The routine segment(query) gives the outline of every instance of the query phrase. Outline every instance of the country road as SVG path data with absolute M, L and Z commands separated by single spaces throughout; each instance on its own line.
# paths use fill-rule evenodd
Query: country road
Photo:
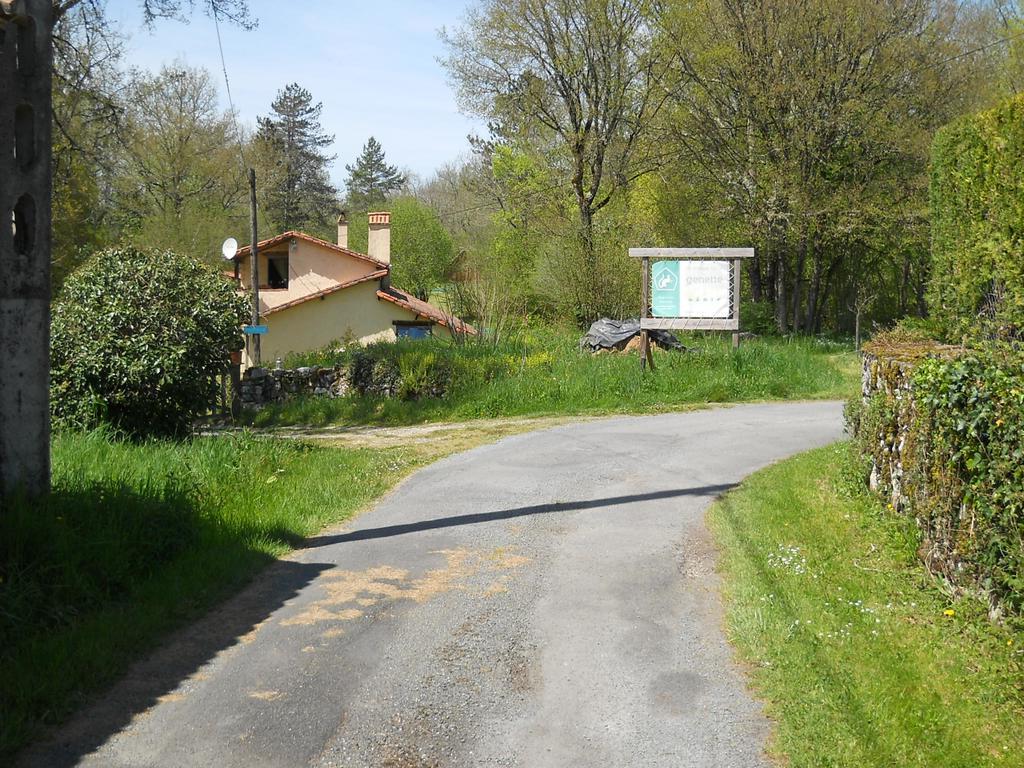
M 24 754 L 23 766 L 94 766 L 98 768 L 271 767 L 418 768 L 458 766 L 743 768 L 769 765 L 762 753 L 770 729 L 725 641 L 712 546 L 702 518 L 708 504 L 754 470 L 795 453 L 842 438 L 840 403 L 754 404 L 678 414 L 598 420 L 518 435 L 437 462 L 412 476 L 369 512 L 310 541 L 291 557 L 271 566 L 247 589 L 195 625 L 177 634 L 53 738 Z

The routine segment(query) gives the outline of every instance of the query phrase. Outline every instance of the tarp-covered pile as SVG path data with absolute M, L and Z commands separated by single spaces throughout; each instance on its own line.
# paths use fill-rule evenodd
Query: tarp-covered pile
M 640 333 L 640 323 L 638 319 L 615 320 L 607 318 L 602 318 L 592 324 L 588 332 L 580 341 L 580 348 L 590 351 L 607 350 L 623 350 L 633 338 L 638 337 Z M 649 330 L 651 340 L 660 348 L 686 351 L 686 347 L 670 332 L 662 330 Z

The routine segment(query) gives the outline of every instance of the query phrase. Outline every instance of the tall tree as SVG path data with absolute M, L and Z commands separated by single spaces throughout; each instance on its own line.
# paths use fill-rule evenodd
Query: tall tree
M 674 139 L 689 162 L 688 171 L 714 195 L 731 202 L 731 214 L 744 222 L 760 256 L 749 264 L 755 297 L 773 300 L 779 330 L 814 330 L 829 295 L 859 263 L 864 266 L 878 249 L 886 250 L 884 232 L 914 229 L 925 213 L 928 143 L 933 130 L 963 109 L 971 89 L 972 66 L 958 40 L 958 19 L 954 5 L 938 0 L 704 0 L 675 4 L 676 13 L 668 18 L 689 86 L 683 93 L 674 122 Z M 912 260 L 913 248 L 901 250 Z
M 372 207 L 383 205 L 392 194 L 400 190 L 407 181 L 407 177 L 394 166 L 387 163 L 382 146 L 372 135 L 363 147 L 361 153 L 354 163 L 345 165 L 349 175 L 346 182 L 347 194 L 346 204 L 353 210 L 366 212 Z
M 127 91 L 124 153 L 115 184 L 118 195 L 118 212 L 130 239 L 139 247 L 161 247 L 200 257 L 219 258 L 218 246 L 230 231 L 242 232 L 247 192 L 238 150 L 241 139 L 230 113 L 219 111 L 217 91 L 208 72 L 178 64 L 163 67 L 157 75 L 137 74 Z
M 659 116 L 673 92 L 671 58 L 656 41 L 657 2 L 650 0 L 485 0 L 468 12 L 462 27 L 444 38 L 450 52 L 445 63 L 455 83 L 463 109 L 488 119 L 504 140 L 518 140 L 542 156 L 544 164 L 564 178 L 575 207 L 583 262 L 580 277 L 592 283 L 596 278 L 595 216 L 640 176 L 656 167 L 662 153 L 651 138 Z M 581 320 L 593 309 L 580 307 Z
M 112 200 L 109 190 L 114 165 L 120 155 L 124 80 L 120 67 L 123 49 L 123 40 L 106 22 L 102 6 L 84 4 L 59 19 L 53 34 L 54 45 L 52 158 L 53 200 L 53 245 L 51 257 L 51 281 L 54 291 L 58 292 L 66 276 L 91 254 L 110 241 L 114 234 L 111 224 Z
M 328 169 L 334 158 L 323 151 L 333 144 L 334 137 L 322 132 L 320 122 L 322 103 L 313 103 L 311 93 L 294 82 L 279 91 L 271 106 L 272 115 L 259 118 L 255 142 L 264 210 L 274 227 L 280 230 L 323 229 L 331 223 L 337 209 L 337 190 L 330 182 Z

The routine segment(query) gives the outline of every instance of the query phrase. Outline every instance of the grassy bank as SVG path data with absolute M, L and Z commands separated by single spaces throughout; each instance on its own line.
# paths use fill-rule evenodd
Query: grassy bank
M 749 667 L 756 689 L 776 723 L 772 751 L 789 766 L 935 766 L 975 768 L 982 766 L 1019 766 L 1024 752 L 1024 638 L 989 623 L 983 604 L 970 598 L 955 599 L 925 574 L 916 556 L 917 533 L 912 522 L 892 517 L 864 488 L 846 444 L 814 451 L 758 473 L 713 507 L 708 518 L 723 552 L 721 564 L 726 590 L 728 632 Z
M 54 491 L 46 501 L 30 503 L 6 502 L 0 518 L 0 759 L 2 764 L 44 724 L 58 722 L 88 693 L 114 678 L 167 631 L 193 618 L 244 583 L 254 572 L 323 526 L 343 519 L 390 487 L 426 457 L 403 449 L 372 450 L 306 446 L 286 441 L 258 440 L 248 436 L 138 445 L 111 442 L 103 433 L 58 436 L 53 443 Z
M 692 335 L 683 339 L 692 352 L 655 352 L 657 371 L 642 376 L 637 354 L 590 354 L 578 350 L 578 333 L 565 329 L 532 330 L 499 347 L 475 344 L 460 348 L 441 341 L 406 342 L 371 348 L 374 370 L 389 366 L 398 395 L 394 397 L 355 395 L 340 398 L 310 397 L 298 399 L 248 415 L 250 422 L 258 426 L 341 423 L 390 425 L 496 417 L 658 412 L 692 404 L 829 397 L 845 398 L 854 391 L 859 371 L 855 355 L 836 345 L 813 339 L 756 339 L 744 343 L 738 351 L 732 351 L 728 337 L 720 334 Z M 351 352 L 340 354 L 319 353 L 290 359 L 289 365 L 349 363 Z M 443 396 L 429 396 L 443 390 Z

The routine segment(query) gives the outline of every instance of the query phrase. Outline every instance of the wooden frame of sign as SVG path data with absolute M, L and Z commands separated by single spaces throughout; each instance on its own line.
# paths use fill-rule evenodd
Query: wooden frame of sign
M 641 333 L 641 367 L 648 365 L 653 369 L 654 364 L 649 335 L 649 330 L 697 330 L 732 331 L 733 348 L 739 347 L 739 329 L 741 269 L 742 260 L 754 257 L 754 248 L 629 248 L 629 257 L 641 259 L 642 271 L 642 297 L 640 323 Z M 718 262 L 730 262 L 731 268 L 727 317 L 711 316 L 686 316 L 683 312 L 682 284 L 680 284 L 679 316 L 652 316 L 651 269 L 653 260 L 664 261 Z M 678 267 L 674 276 L 681 283 Z M 714 314 L 721 314 L 720 306 Z

